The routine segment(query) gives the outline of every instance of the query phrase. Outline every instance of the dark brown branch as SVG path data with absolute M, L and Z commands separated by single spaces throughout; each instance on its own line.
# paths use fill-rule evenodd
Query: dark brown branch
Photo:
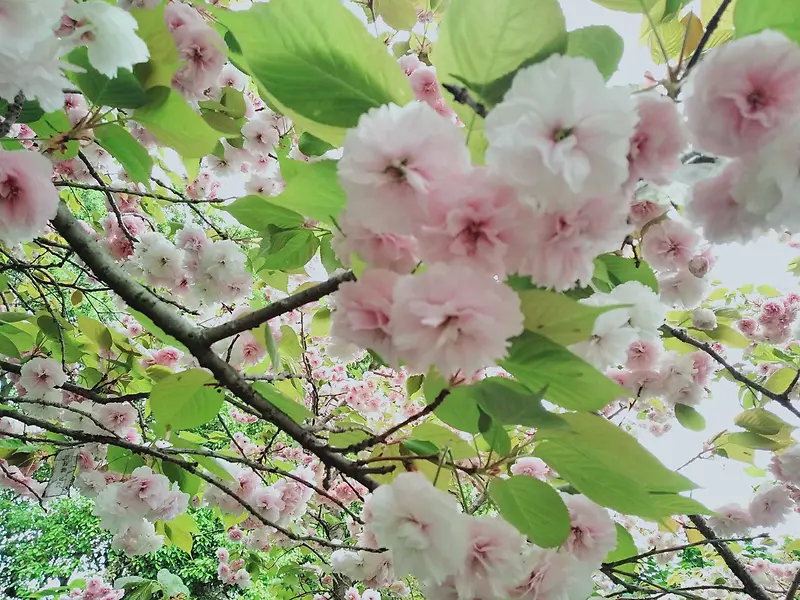
M 307 451 L 319 457 L 323 464 L 335 469 L 357 481 L 370 490 L 376 489 L 378 485 L 363 469 L 328 448 L 326 444 L 269 402 L 251 387 L 241 374 L 217 355 L 211 348 L 200 329 L 176 313 L 172 307 L 163 303 L 122 269 L 82 228 L 66 205 L 62 203 L 52 224 L 74 251 L 94 273 L 97 279 L 107 284 L 132 308 L 147 315 L 159 327 L 185 345 L 195 357 L 200 365 L 210 370 L 220 384 L 257 411 L 260 416 L 273 424 L 295 440 Z
M 684 77 L 690 72 L 699 60 L 711 37 L 718 27 L 724 14 L 733 0 L 722 0 L 717 10 L 709 20 L 706 29 L 685 70 Z
M 25 97 L 21 90 L 14 98 L 12 102 L 8 104 L 7 110 L 3 120 L 0 124 L 0 139 L 4 138 L 10 131 L 13 125 L 16 123 L 20 116 L 24 105 Z
M 794 577 L 789 589 L 786 595 L 786 600 L 795 600 L 799 588 L 800 590 L 800 567 Z
M 488 114 L 486 107 L 471 97 L 467 88 L 447 83 L 443 83 L 442 85 L 453 97 L 456 102 L 470 107 L 478 116 L 485 118 Z
M 147 197 L 174 203 L 196 204 L 201 203 L 222 203 L 224 200 L 216 199 L 205 199 L 195 200 L 184 197 L 172 197 L 152 192 L 144 192 L 134 189 L 119 188 L 103 185 L 95 185 L 63 180 L 64 181 L 54 182 L 55 187 L 66 187 L 79 189 L 99 191 L 107 193 L 113 193 L 126 194 L 139 197 Z
M 199 340 L 208 345 L 259 326 L 264 323 L 305 305 L 318 300 L 336 291 L 343 282 L 356 280 L 354 275 L 350 270 L 297 293 L 277 301 L 263 308 L 220 325 L 203 330 Z
M 418 413 L 409 417 L 402 422 L 392 427 L 380 434 L 342 448 L 331 448 L 332 451 L 343 453 L 356 453 L 382 442 L 386 441 L 389 437 L 406 426 L 422 418 L 435 411 L 444 401 L 449 394 L 449 390 L 445 389 L 428 405 Z
M 753 390 L 762 394 L 763 396 L 775 401 L 800 419 L 800 411 L 794 407 L 788 397 L 789 393 L 796 383 L 800 373 L 796 374 L 791 386 L 785 391 L 781 393 L 777 393 L 773 392 L 749 378 L 735 368 L 729 363 L 717 352 L 708 343 L 699 341 L 684 331 L 666 324 L 661 327 L 679 340 L 695 347 L 706 353 L 727 370 L 734 379 L 744 384 Z
M 656 549 L 627 558 L 609 563 L 603 563 L 603 565 L 612 568 L 629 563 L 638 561 L 651 556 L 668 553 L 677 552 L 689 548 L 713 543 L 708 539 L 700 541 L 663 549 Z M 730 542 L 751 541 L 763 537 L 767 537 L 768 534 L 746 537 L 717 539 L 716 542 Z
M 735 577 L 743 584 L 747 594 L 751 596 L 754 600 L 771 600 L 766 591 L 754 580 L 752 576 L 743 564 L 737 558 L 727 544 L 719 539 L 703 517 L 698 515 L 689 515 L 690 519 L 700 533 L 709 540 Z
M 114 213 L 118 222 L 119 227 L 125 236 L 132 244 L 138 242 L 137 238 L 131 234 L 123 220 L 123 216 L 112 195 L 109 191 L 105 190 L 105 194 L 110 207 Z M 78 153 L 78 157 L 84 164 L 87 168 L 91 176 L 100 186 L 104 186 L 104 183 L 101 177 L 84 153 L 79 151 Z

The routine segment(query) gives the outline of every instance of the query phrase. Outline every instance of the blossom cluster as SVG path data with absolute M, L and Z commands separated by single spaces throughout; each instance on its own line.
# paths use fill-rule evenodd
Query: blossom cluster
M 333 247 L 347 265 L 356 253 L 368 266 L 357 283 L 345 284 L 338 296 L 333 337 L 376 351 L 389 364 L 403 363 L 421 372 L 434 365 L 446 375 L 462 370 L 467 375 L 504 357 L 509 338 L 521 333 L 522 317 L 513 293 L 502 281 L 512 273 L 530 277 L 535 284 L 561 291 L 591 282 L 597 255 L 617 249 L 632 229 L 628 222 L 637 180 L 663 181 L 676 167 L 686 139 L 675 104 L 668 99 L 646 94 L 635 103 L 626 90 L 608 87 L 592 61 L 575 57 L 555 56 L 518 72 L 505 98 L 486 117 L 487 167 L 474 166 L 458 123 L 437 113 L 428 99 L 405 106 L 387 105 L 367 112 L 347 135 L 337 173 L 348 200 Z M 422 67 L 404 59 L 403 66 L 412 78 Z M 426 265 L 419 273 L 409 274 L 421 261 Z M 561 90 L 577 87 L 566 99 Z
M 216 553 L 218 562 L 217 575 L 222 582 L 229 585 L 236 585 L 242 589 L 248 588 L 252 584 L 250 573 L 244 568 L 244 560 L 240 558 L 230 561 L 231 557 L 229 551 L 225 548 L 219 548 Z
M 769 30 L 735 40 L 713 49 L 692 74 L 685 102 L 685 112 L 692 134 L 692 142 L 699 149 L 723 157 L 717 174 L 694 185 L 692 198 L 687 207 L 687 215 L 703 229 L 705 237 L 713 243 L 747 242 L 769 229 L 794 231 L 800 227 L 797 191 L 797 167 L 800 157 L 798 112 L 800 108 L 800 47 L 782 33 Z
M 69 594 L 60 596 L 59 600 L 120 600 L 126 593 L 126 589 L 115 589 L 98 577 L 91 577 L 86 580 L 85 589 L 77 588 L 71 590 Z
M 388 548 L 384 553 L 344 550 L 336 550 L 331 557 L 333 569 L 363 582 L 370 587 L 386 587 L 396 577 L 412 575 L 424 585 L 426 597 L 470 599 L 493 597 L 539 600 L 578 596 L 583 591 L 587 596 L 592 588 L 591 573 L 616 545 L 616 529 L 606 511 L 582 496 L 563 496 L 570 513 L 571 527 L 570 535 L 560 549 L 545 549 L 529 544 L 523 535 L 499 516 L 476 517 L 462 513 L 453 497 L 434 488 L 424 476 L 418 473 L 400 474 L 391 484 L 379 487 L 364 505 L 365 527 L 358 541 L 370 548 Z
M 171 521 L 188 509 L 189 496 L 179 490 L 177 482 L 170 485 L 169 479 L 163 475 L 155 473 L 147 466 L 135 468 L 129 478 L 106 486 L 97 496 L 93 513 L 101 519 L 101 526 L 115 532 L 112 545 L 123 550 L 128 556 L 152 553 L 163 545 L 163 536 L 156 535 L 154 521 Z

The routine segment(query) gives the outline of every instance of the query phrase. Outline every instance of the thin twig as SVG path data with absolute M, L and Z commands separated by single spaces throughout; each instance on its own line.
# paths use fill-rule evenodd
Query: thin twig
M 471 108 L 480 117 L 485 118 L 488 114 L 486 107 L 471 97 L 467 88 L 447 83 L 443 83 L 442 85 L 447 91 L 453 95 L 454 100 L 458 103 L 463 104 Z
M 685 70 L 683 76 L 684 79 L 697 63 L 699 61 L 703 51 L 708 43 L 711 37 L 718 27 L 725 12 L 733 0 L 722 0 L 717 10 L 708 22 L 706 29 Z

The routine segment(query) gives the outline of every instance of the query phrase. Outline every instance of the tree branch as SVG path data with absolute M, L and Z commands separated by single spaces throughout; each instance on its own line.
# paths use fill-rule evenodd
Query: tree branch
M 25 99 L 25 96 L 21 90 L 14 98 L 12 102 L 8 104 L 7 110 L 3 120 L 0 124 L 0 139 L 4 138 L 10 131 L 12 127 L 17 121 L 21 113 Z
M 402 422 L 392 427 L 380 434 L 342 448 L 331 447 L 331 451 L 342 453 L 356 453 L 383 442 L 395 433 L 404 427 L 422 418 L 436 410 L 444 401 L 449 394 L 449 390 L 445 389 L 436 397 L 434 401 L 418 413 L 409 417 Z
M 638 561 L 651 556 L 679 551 L 696 546 L 711 544 L 713 542 L 707 539 L 700 541 L 663 549 L 656 549 L 634 556 L 620 560 L 607 563 L 601 563 L 605 566 L 614 568 L 624 564 Z M 717 539 L 716 542 L 730 542 L 751 541 L 763 537 L 769 536 L 765 534 L 748 537 Z
M 795 600 L 796 595 L 800 586 L 800 567 L 794 577 L 789 589 L 786 595 L 786 600 Z
M 147 315 L 159 327 L 185 345 L 195 357 L 200 365 L 210 370 L 218 382 L 247 404 L 257 410 L 259 415 L 289 435 L 305 449 L 319 458 L 326 465 L 339 471 L 357 481 L 370 490 L 375 490 L 379 484 L 357 465 L 330 450 L 324 443 L 269 402 L 251 387 L 240 373 L 218 356 L 211 348 L 200 329 L 182 317 L 170 306 L 162 302 L 128 274 L 83 230 L 66 205 L 62 203 L 59 207 L 57 215 L 52 222 L 53 226 L 97 277 L 108 285 L 132 308 Z
M 204 343 L 210 345 L 218 341 L 257 327 L 264 323 L 305 305 L 318 300 L 336 291 L 342 283 L 355 280 L 355 275 L 350 271 L 346 271 L 323 282 L 303 290 L 297 293 L 277 301 L 263 308 L 217 326 L 204 329 L 200 335 L 200 340 Z
M 110 186 L 88 184 L 64 180 L 53 183 L 57 187 L 65 187 L 88 190 L 100 191 L 106 193 L 113 193 L 126 194 L 139 197 L 145 197 L 157 199 L 173 203 L 194 204 L 202 203 L 219 204 L 224 200 L 214 199 L 208 199 L 194 200 L 187 198 L 177 197 L 172 197 L 152 192 L 144 192 L 134 189 L 118 188 Z
M 733 0 L 722 0 L 717 10 L 711 18 L 708 23 L 705 31 L 687 66 L 683 76 L 684 78 L 697 63 L 700 59 L 703 52 L 711 37 L 718 27 L 724 14 Z
M 800 411 L 794 407 L 788 398 L 788 394 L 796 383 L 800 373 L 796 374 L 792 384 L 787 390 L 781 393 L 776 393 L 753 381 L 736 369 L 728 362 L 706 342 L 702 342 L 694 338 L 684 331 L 666 324 L 661 327 L 667 331 L 674 337 L 705 352 L 726 369 L 734 379 L 742 383 L 766 397 L 775 401 L 800 419 Z
M 689 515 L 689 518 L 696 527 L 700 533 L 708 539 L 735 577 L 739 579 L 743 585 L 747 594 L 751 596 L 754 600 L 771 600 L 767 593 L 753 578 L 746 568 L 737 558 L 727 544 L 719 539 L 703 517 L 699 515 Z
M 471 97 L 467 88 L 447 83 L 443 83 L 442 85 L 447 91 L 453 95 L 454 100 L 458 103 L 463 104 L 469 107 L 480 117 L 485 118 L 488 114 L 486 107 Z

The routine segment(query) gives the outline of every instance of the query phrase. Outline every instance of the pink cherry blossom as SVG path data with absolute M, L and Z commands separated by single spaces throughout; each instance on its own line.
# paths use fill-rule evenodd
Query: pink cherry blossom
M 518 296 L 506 286 L 494 280 L 493 275 L 480 273 L 461 265 L 448 265 L 437 263 L 421 274 L 401 277 L 397 282 L 391 316 L 392 339 L 399 354 L 414 371 L 425 372 L 431 366 L 436 366 L 442 374 L 448 375 L 461 371 L 472 374 L 504 357 L 511 337 L 520 334 L 524 326 Z
M 34 152 L 22 151 L 8 151 L 0 149 L 0 241 L 9 246 L 32 240 L 37 235 L 45 231 L 49 220 L 55 217 L 60 200 L 56 189 L 51 182 L 52 165 L 46 158 Z
M 679 221 L 671 220 L 665 220 L 648 228 L 642 243 L 642 250 L 643 256 L 652 267 L 661 270 L 676 270 L 687 266 L 689 261 L 694 255 L 700 240 L 698 235 L 691 229 Z
M 593 61 L 588 59 L 555 54 L 543 61 L 518 71 L 502 102 L 489 113 L 485 123 L 485 132 L 489 145 L 486 155 L 486 164 L 533 203 L 551 207 L 574 207 L 587 197 L 619 194 L 622 185 L 628 178 L 628 156 L 637 116 L 628 90 L 608 87 Z
M 134 425 L 138 416 L 138 413 L 134 406 L 126 403 L 112 403 L 102 405 L 97 408 L 97 417 L 100 422 L 109 429 L 116 432 Z
M 466 558 L 461 576 L 456 578 L 455 584 L 460 597 L 469 598 L 485 598 L 502 597 L 508 581 L 521 579 L 523 575 L 521 555 L 526 542 L 525 537 L 511 525 L 499 516 L 487 517 L 471 518 L 468 524 L 468 537 Z
M 358 281 L 342 283 L 336 295 L 336 309 L 334 313 L 331 328 L 331 337 L 360 347 L 373 349 L 386 361 L 394 362 L 396 354 L 392 336 L 391 322 L 395 293 L 395 287 L 399 277 L 395 272 L 381 269 L 369 269 L 364 271 Z
M 708 522 L 718 536 L 723 537 L 727 537 L 746 534 L 752 526 L 752 522 L 750 514 L 747 509 L 743 508 L 737 504 L 729 504 L 717 509 L 715 515 L 708 518 Z
M 747 242 L 767 227 L 763 218 L 749 211 L 734 192 L 744 170 L 744 163 L 734 160 L 715 176 L 700 181 L 693 187 L 691 200 L 686 204 L 686 218 L 703 228 L 703 236 L 712 243 Z
M 174 36 L 178 30 L 187 26 L 201 26 L 205 24 L 200 14 L 190 5 L 179 2 L 175 2 L 166 4 L 165 13 L 165 18 L 168 29 Z
M 661 216 L 667 212 L 669 207 L 649 200 L 640 200 L 634 202 L 630 208 L 630 217 L 635 227 L 640 230 L 647 224 Z
M 416 54 L 412 54 L 403 56 L 398 59 L 398 63 L 403 70 L 406 76 L 410 76 L 415 70 L 424 66 L 424 63 L 418 58 Z
M 693 311 L 692 316 L 692 326 L 696 329 L 710 331 L 714 330 L 717 326 L 717 320 L 716 315 L 711 309 L 703 308 L 698 308 Z
M 242 134 L 244 138 L 244 148 L 255 155 L 260 156 L 268 155 L 278 143 L 280 138 L 278 130 L 275 127 L 274 120 L 270 114 L 262 114 L 248 121 L 242 128 Z
M 510 470 L 513 475 L 527 475 L 544 481 L 553 473 L 544 461 L 536 457 L 523 457 L 516 460 L 514 464 L 511 466 Z
M 790 511 L 793 503 L 787 490 L 784 486 L 779 485 L 775 485 L 760 490 L 752 499 L 749 506 L 749 512 L 754 526 L 769 527 L 774 527 L 783 522 Z
M 427 263 L 442 262 L 450 263 L 457 262 L 496 274 L 505 274 L 505 260 L 512 247 L 519 248 L 529 241 L 528 232 L 522 232 L 521 221 L 530 214 L 530 209 L 519 204 L 513 189 L 494 178 L 484 169 L 476 169 L 469 174 L 432 192 L 429 202 L 429 219 L 421 227 L 418 234 L 421 255 Z
M 795 486 L 800 486 L 800 445 L 795 444 L 780 454 L 773 455 L 770 464 L 770 470 L 777 480 Z
M 539 212 L 520 223 L 520 228 L 528 234 L 524 244 L 512 248 L 507 259 L 508 272 L 529 275 L 536 284 L 560 291 L 570 289 L 578 283 L 584 285 L 591 281 L 594 270 L 593 260 L 601 253 L 619 248 L 630 228 L 627 222 L 627 211 L 625 206 L 614 199 L 598 199 L 590 200 L 577 209 L 565 209 Z
M 34 358 L 22 365 L 19 383 L 25 388 L 27 395 L 31 398 L 42 398 L 67 381 L 67 377 L 63 371 L 60 363 L 52 359 Z
M 592 591 L 591 570 L 584 567 L 569 554 L 536 547 L 530 547 L 524 558 L 526 576 L 520 581 L 511 581 L 507 582 L 508 591 L 503 596 L 514 600 L 569 600 L 588 597 Z
M 741 156 L 753 152 L 794 120 L 800 107 L 800 47 L 780 32 L 766 30 L 754 35 L 749 35 L 713 49 L 692 74 L 691 85 L 684 103 L 686 116 L 696 145 L 703 150 L 726 156 Z
M 176 29 L 173 33 L 180 58 L 184 63 L 175 74 L 172 81 L 173 86 L 191 99 L 202 99 L 205 95 L 205 90 L 214 86 L 227 59 L 225 43 L 219 34 L 208 25 L 189 25 Z
M 582 495 L 561 495 L 569 511 L 571 526 L 571 531 L 569 536 L 561 547 L 580 561 L 594 563 L 600 563 L 608 553 L 616 547 L 617 539 L 616 528 L 606 510 Z
M 441 93 L 436 76 L 436 69 L 425 65 L 421 65 L 415 69 L 409 76 L 409 82 L 416 99 L 433 106 L 441 97 Z
M 638 340 L 629 346 L 627 352 L 627 359 L 625 365 L 630 370 L 635 372 L 652 370 L 657 364 L 661 354 L 662 349 L 661 345 L 654 341 L 650 340 Z
M 359 215 L 349 210 L 345 210 L 340 216 L 338 221 L 341 231 L 336 230 L 330 244 L 345 267 L 351 265 L 351 255 L 354 253 L 370 266 L 389 270 L 404 274 L 411 272 L 419 261 L 419 253 L 418 242 L 413 236 L 388 233 L 378 233 L 363 223 Z
M 630 179 L 635 182 L 639 178 L 661 184 L 669 183 L 669 177 L 680 166 L 680 154 L 685 148 L 688 142 L 683 121 L 673 100 L 667 97 L 652 93 L 637 96 L 637 109 L 639 120 L 632 138 L 629 155 L 630 171 Z
M 701 351 L 689 353 L 692 360 L 694 370 L 693 381 L 697 384 L 703 386 L 707 385 L 711 375 L 714 371 L 716 366 L 711 356 L 706 353 Z
M 343 144 L 343 156 L 338 165 L 339 180 L 347 194 L 348 206 L 362 217 L 367 225 L 376 231 L 403 234 L 412 233 L 418 224 L 425 221 L 425 194 L 437 184 L 451 181 L 463 175 L 469 166 L 469 155 L 462 132 L 451 122 L 441 117 L 426 104 L 415 102 L 402 107 L 391 104 L 372 109 L 361 117 L 357 127 L 348 131 Z
M 468 546 L 468 534 L 464 515 L 458 512 L 457 503 L 452 496 L 437 489 L 419 472 L 399 474 L 391 484 L 378 487 L 365 507 L 365 519 L 369 528 L 373 531 L 377 542 L 390 550 L 395 572 L 402 577 L 411 574 L 420 579 L 439 583 L 462 569 Z

